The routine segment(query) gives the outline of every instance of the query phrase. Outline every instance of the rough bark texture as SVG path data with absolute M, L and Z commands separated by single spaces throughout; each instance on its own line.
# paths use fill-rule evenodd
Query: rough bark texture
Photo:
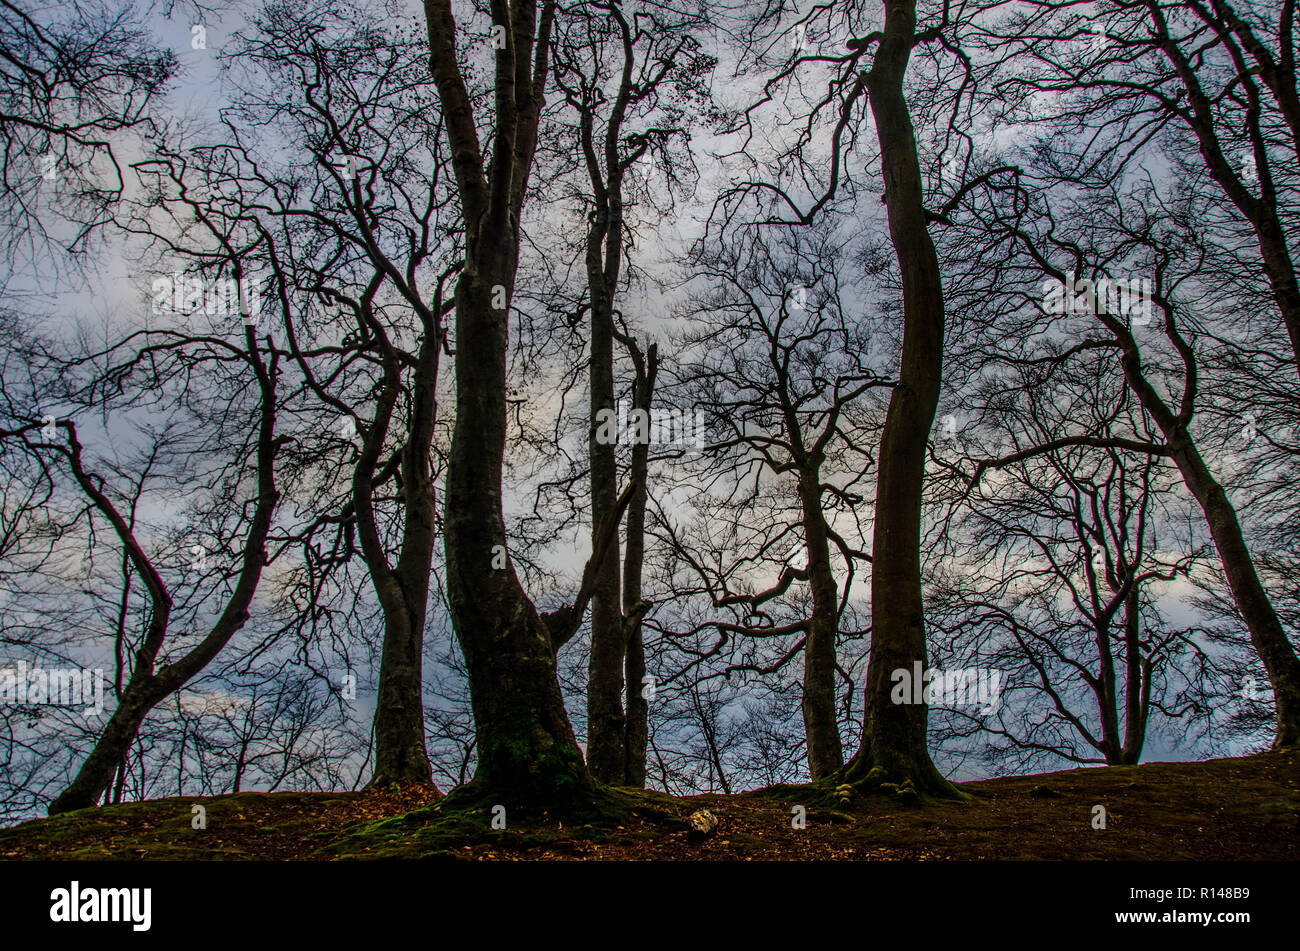
M 589 450 L 593 551 L 599 529 L 613 510 L 618 493 L 616 447 L 613 441 L 602 442 L 597 438 L 603 411 L 614 412 L 613 303 L 621 253 L 621 209 L 615 199 L 619 183 L 614 178 L 608 188 L 600 187 L 587 246 L 587 269 L 591 309 Z M 623 707 L 625 632 L 620 601 L 619 546 L 616 536 L 598 565 L 592 603 L 587 702 L 589 767 L 597 781 L 614 784 L 623 783 L 625 767 L 625 723 Z
M 424 734 L 422 692 L 422 657 L 424 614 L 423 604 L 408 603 L 405 593 L 399 595 L 401 603 L 394 612 L 385 614 L 385 627 L 374 723 L 375 765 L 369 787 L 380 788 L 403 782 L 432 783 L 432 774 Z
M 394 406 L 400 394 L 397 354 L 388 351 L 375 418 L 364 442 L 361 457 L 354 472 L 353 495 L 359 534 L 373 585 L 384 613 L 385 628 L 374 723 L 376 763 L 369 785 L 375 789 L 402 782 L 430 783 L 433 778 L 424 735 L 422 685 L 423 639 L 433 547 L 436 541 L 434 492 L 429 461 L 434 428 L 439 338 L 428 332 L 412 382 L 412 418 L 401 460 L 405 500 L 402 542 L 397 566 L 390 569 L 379 534 L 372 505 L 373 476 Z
M 648 743 L 648 702 L 645 679 L 646 674 L 645 655 L 642 633 L 642 618 L 650 605 L 642 599 L 642 583 L 645 543 L 644 532 L 647 505 L 648 443 L 639 443 L 633 446 L 630 477 L 634 487 L 627 511 L 626 530 L 627 543 L 624 561 L 623 596 L 623 622 L 626 631 L 625 672 L 628 699 L 625 720 L 623 785 L 644 788 L 646 779 L 646 755 Z M 633 408 L 649 412 L 658 364 L 657 346 L 649 345 L 644 359 L 631 338 L 623 340 L 630 347 L 636 368 Z
M 504 568 L 493 568 L 494 547 L 506 544 L 501 508 L 501 477 L 506 425 L 505 383 L 506 313 L 490 308 L 491 288 L 513 278 L 512 256 L 507 246 L 494 262 L 481 255 L 461 278 L 457 293 L 457 418 L 448 469 L 445 532 L 449 604 L 468 670 L 478 749 L 477 785 L 507 792 L 517 799 L 545 801 L 564 800 L 591 783 L 562 703 L 550 634 L 520 584 L 510 561 Z M 480 262 L 489 266 L 486 274 L 475 273 Z
M 853 781 L 874 773 L 893 782 L 910 782 L 917 790 L 946 795 L 957 793 L 932 764 L 926 745 L 928 710 L 925 704 L 894 704 L 891 699 L 892 671 L 911 670 L 915 661 L 927 662 L 919 551 L 921 502 L 928 440 L 938 402 L 944 338 L 944 299 L 936 251 L 927 229 L 918 156 L 903 85 L 915 33 L 915 0 L 888 0 L 882 39 L 868 78 L 869 95 L 879 140 L 890 231 L 900 270 L 904 310 L 904 329 L 899 379 L 891 395 L 880 446 L 873 544 L 872 599 L 872 639 L 867 677 L 863 742 L 845 773 Z
M 506 381 L 509 303 L 514 287 L 520 240 L 520 213 L 532 163 L 549 64 L 548 47 L 554 3 L 544 3 L 539 21 L 535 2 L 494 2 L 493 20 L 507 27 L 507 49 L 496 51 L 495 122 L 490 165 L 485 166 L 469 96 L 454 47 L 456 28 L 448 0 L 425 0 L 433 74 L 440 95 L 466 230 L 465 264 L 455 291 L 456 418 L 447 473 L 444 538 L 450 611 L 467 666 L 476 731 L 478 762 L 474 783 L 480 793 L 500 792 L 504 802 L 535 804 L 577 802 L 594 787 L 562 703 L 551 633 L 523 590 L 511 562 L 494 569 L 493 560 L 506 546 L 502 506 L 502 472 L 506 435 Z
M 817 469 L 802 472 L 799 486 L 806 548 L 808 555 L 807 570 L 812 599 L 812 611 L 808 623 L 804 651 L 804 667 L 802 705 L 810 773 L 813 780 L 826 778 L 844 765 L 836 711 L 836 666 L 839 608 L 839 591 L 831 567 L 827 527 L 821 505 L 821 493 Z

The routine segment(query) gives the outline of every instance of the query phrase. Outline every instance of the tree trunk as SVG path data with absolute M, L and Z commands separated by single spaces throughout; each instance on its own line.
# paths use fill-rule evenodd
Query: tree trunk
M 505 802 L 562 805 L 589 799 L 594 787 L 563 706 L 550 630 L 524 592 L 507 554 L 502 504 L 502 476 L 505 448 L 508 317 L 518 260 L 520 217 L 533 161 L 549 66 L 550 34 L 556 8 L 553 0 L 538 5 L 524 0 L 500 5 L 507 46 L 495 51 L 494 124 L 489 161 L 480 146 L 472 103 L 455 45 L 457 29 L 449 0 L 425 0 L 432 72 L 438 88 L 465 227 L 465 259 L 455 292 L 456 417 L 449 457 L 444 512 L 444 540 L 449 608 L 468 672 L 476 733 L 478 764 L 473 784 L 481 794 L 501 795 Z
M 594 779 L 607 784 L 622 784 L 625 772 L 625 726 L 623 696 L 626 631 L 620 602 L 619 549 L 617 534 L 599 563 L 592 597 L 587 704 L 587 760 Z M 608 211 L 600 207 L 588 238 L 587 263 L 591 310 L 591 342 L 589 376 L 590 398 L 589 443 L 593 552 L 597 548 L 597 535 L 614 508 L 619 492 L 615 442 L 598 440 L 598 432 L 612 428 L 597 424 L 604 410 L 613 415 L 614 401 L 612 286 L 607 283 L 602 249 L 610 225 Z
M 376 752 L 375 766 L 368 788 L 383 788 L 405 782 L 432 783 L 432 773 L 424 735 L 422 685 L 423 611 L 404 605 L 392 615 L 385 613 L 385 626 L 374 722 L 373 726 Z
M 385 628 L 374 722 L 376 763 L 368 788 L 382 788 L 405 782 L 432 784 L 432 773 L 424 733 L 422 660 L 433 548 L 436 542 L 434 494 L 429 459 L 434 430 L 440 337 L 428 331 L 412 381 L 412 415 L 401 460 L 405 506 L 401 549 L 395 569 L 390 569 L 373 512 L 373 474 L 388 430 L 392 409 L 399 396 L 400 371 L 395 354 L 387 353 L 376 413 L 354 473 L 353 496 L 361 544 L 384 616 Z
M 1232 595 L 1272 684 L 1276 708 L 1275 750 L 1300 745 L 1300 661 L 1259 579 L 1234 508 L 1225 491 L 1211 473 L 1187 429 L 1187 421 L 1175 415 L 1145 378 L 1137 345 L 1130 334 L 1119 325 L 1109 323 L 1123 350 L 1121 361 L 1128 384 L 1164 434 L 1169 453 L 1203 511 L 1217 549 Z M 1188 361 L 1188 373 L 1194 372 Z M 1183 359 L 1191 361 L 1186 351 Z
M 927 753 L 927 704 L 896 704 L 891 700 L 894 670 L 912 671 L 914 662 L 927 663 L 919 550 L 921 505 L 927 444 L 939 398 L 944 336 L 944 300 L 937 256 L 926 226 L 919 161 L 903 85 L 915 33 L 915 0 L 888 0 L 882 39 L 869 75 L 869 99 L 877 127 L 890 232 L 902 280 L 904 329 L 899 379 L 891 395 L 880 447 L 873 541 L 872 600 L 872 640 L 868 665 L 862 745 L 847 769 L 849 779 L 864 779 L 876 766 L 892 782 L 910 781 L 917 790 L 952 796 L 957 792 L 938 772 Z
M 644 648 L 640 615 L 629 618 L 625 667 L 628 690 L 628 701 L 625 722 L 625 770 L 621 785 L 644 788 L 646 781 L 646 758 L 648 742 L 648 702 L 644 680 L 646 672 Z
M 71 784 L 49 805 L 48 814 L 53 815 L 95 806 L 103 794 L 109 790 L 147 714 L 164 697 L 144 678 L 133 677 L 99 738 Z
M 111 787 L 145 717 L 158 704 L 203 670 L 247 621 L 249 609 L 266 562 L 266 542 L 279 495 L 275 479 L 274 465 L 280 442 L 275 435 L 275 384 L 279 371 L 274 350 L 268 366 L 259 356 L 251 327 L 244 328 L 252 364 L 261 391 L 257 451 L 257 499 L 243 550 L 239 574 L 225 609 L 205 637 L 174 662 L 155 671 L 154 665 L 166 639 L 172 604 L 170 593 L 121 514 L 82 466 L 80 446 L 72 430 L 70 458 L 74 476 L 92 502 L 104 514 L 127 549 L 133 566 L 143 579 L 150 596 L 152 613 L 146 637 L 136 656 L 136 665 L 118 704 L 102 734 L 69 787 L 52 802 L 47 812 L 51 815 L 94 806 Z
M 1249 631 L 1252 643 L 1265 667 L 1274 691 L 1276 711 L 1275 749 L 1300 746 L 1300 662 L 1260 581 L 1234 508 L 1223 489 L 1210 473 L 1195 447 L 1185 433 L 1170 440 L 1172 455 L 1193 494 L 1203 509 L 1237 607 Z
M 844 766 L 836 709 L 836 667 L 838 624 L 838 588 L 831 570 L 827 528 L 821 506 L 819 474 L 813 470 L 801 473 L 799 490 L 803 512 L 803 524 L 808 558 L 807 569 L 813 604 L 804 647 L 804 669 L 802 707 L 811 779 L 818 780 L 827 777 Z
M 1114 622 L 1114 616 L 1108 612 L 1105 616 L 1094 620 L 1094 641 L 1098 649 L 1099 663 L 1099 674 L 1094 688 L 1097 698 L 1099 715 L 1101 722 L 1101 751 L 1109 765 L 1119 765 L 1122 749 L 1119 721 L 1117 680 L 1113 654 L 1110 643 L 1111 627 Z
M 550 633 L 523 590 L 508 557 L 501 568 L 494 567 L 494 557 L 506 551 L 502 507 L 502 470 L 507 422 L 505 397 L 508 308 L 492 308 L 493 287 L 513 288 L 514 258 L 508 235 L 498 235 L 495 247 L 485 247 L 470 259 L 457 285 L 455 350 L 457 413 L 447 475 L 444 536 L 449 604 L 457 636 L 466 660 L 476 727 L 478 766 L 473 783 L 482 791 L 499 791 L 514 801 L 563 804 L 593 786 L 563 706 Z
M 646 758 L 648 742 L 648 707 L 644 645 L 642 634 L 642 618 L 649 605 L 642 600 L 642 581 L 645 545 L 644 532 L 648 493 L 647 488 L 649 443 L 637 443 L 632 448 L 630 477 L 635 485 L 626 516 L 626 545 L 623 586 L 623 621 L 626 631 L 625 667 L 627 691 L 624 747 L 625 761 L 623 785 L 644 788 L 646 780 Z M 636 374 L 632 407 L 649 413 L 657 367 L 657 346 L 650 344 L 644 361 L 633 347 Z
M 1144 744 L 1149 710 L 1151 662 L 1143 660 L 1141 643 L 1140 593 L 1135 582 L 1126 599 L 1124 632 L 1126 651 L 1125 719 L 1126 727 L 1124 743 L 1119 760 L 1123 765 L 1135 765 L 1140 761 Z

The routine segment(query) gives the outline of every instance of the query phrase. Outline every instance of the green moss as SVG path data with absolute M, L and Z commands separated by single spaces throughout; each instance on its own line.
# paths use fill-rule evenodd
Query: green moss
M 982 795 L 974 808 L 960 801 L 921 798 L 921 808 L 906 808 L 908 783 L 865 770 L 857 784 L 840 778 L 804 785 L 782 785 L 740 795 L 679 798 L 643 789 L 576 786 L 574 794 L 530 799 L 525 805 L 469 785 L 425 807 L 392 817 L 401 803 L 357 793 L 247 793 L 209 798 L 182 797 L 83 810 L 0 830 L 0 860 L 35 858 L 71 860 L 189 860 L 539 857 L 554 853 L 584 857 L 697 859 L 723 841 L 742 858 L 860 857 L 997 859 L 1082 857 L 1128 858 L 1157 853 L 1173 859 L 1211 856 L 1293 858 L 1300 812 L 1296 757 L 1269 753 L 1241 759 L 1075 770 L 974 783 L 966 788 Z M 1079 837 L 1080 803 L 1113 802 L 1118 817 L 1114 835 Z M 702 806 L 718 812 L 725 825 L 708 847 L 688 843 L 686 816 Z M 806 808 L 807 829 L 792 834 L 789 820 L 794 804 Z M 506 806 L 507 829 L 491 829 L 492 805 Z M 209 828 L 193 830 L 191 806 L 204 805 Z M 1030 792 L 1040 786 L 1059 794 L 1040 798 Z
M 1283 816 L 1289 816 L 1293 818 L 1300 818 L 1300 795 L 1295 795 L 1276 800 L 1259 802 L 1258 808 L 1262 813 Z
M 632 815 L 652 816 L 668 828 L 685 828 L 685 822 L 676 815 L 676 801 L 665 795 L 638 790 L 598 787 L 583 790 L 580 796 L 561 797 L 551 804 L 534 801 L 515 807 L 507 798 L 470 784 L 456 789 L 435 804 L 398 817 L 355 827 L 341 839 L 319 849 L 321 857 L 352 858 L 449 858 L 469 847 L 495 845 L 501 848 L 540 850 L 575 841 L 605 843 L 614 829 L 626 825 Z M 506 829 L 492 828 L 494 806 L 505 806 Z

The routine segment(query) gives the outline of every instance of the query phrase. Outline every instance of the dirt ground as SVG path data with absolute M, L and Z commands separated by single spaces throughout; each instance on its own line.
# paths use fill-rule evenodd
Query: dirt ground
M 791 787 L 740 794 L 678 798 L 647 792 L 618 793 L 631 807 L 625 817 L 575 826 L 543 817 L 493 830 L 489 810 L 460 812 L 453 821 L 439 813 L 441 796 L 431 787 L 413 787 L 397 792 L 239 794 L 207 798 L 174 798 L 98 808 L 0 829 L 0 860 L 67 859 L 307 860 L 361 858 L 453 858 L 467 860 L 1011 860 L 1020 859 L 1295 860 L 1300 857 L 1300 752 L 1268 753 L 1241 758 L 1074 770 L 963 784 L 970 801 L 909 803 L 883 795 L 855 795 L 843 804 L 821 789 Z M 705 808 L 719 819 L 716 831 L 704 838 L 689 829 L 685 818 Z M 205 809 L 206 829 L 194 829 L 195 805 Z M 802 808 L 805 828 L 793 828 Z

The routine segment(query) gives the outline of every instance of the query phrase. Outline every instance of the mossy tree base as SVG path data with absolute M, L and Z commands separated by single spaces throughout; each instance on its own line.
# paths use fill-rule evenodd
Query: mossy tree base
M 420 786 L 436 787 L 432 780 L 431 772 L 417 769 L 402 771 L 395 771 L 382 774 L 376 773 L 362 788 L 366 790 L 385 791 Z
M 973 798 L 941 775 L 927 756 L 919 759 L 904 757 L 873 757 L 860 752 L 845 767 L 826 779 L 822 784 L 835 790 L 847 787 L 858 793 L 893 795 L 904 801 L 920 802 L 925 797 L 963 801 Z
M 473 782 L 457 788 L 437 802 L 399 817 L 360 827 L 345 838 L 322 851 L 325 856 L 392 858 L 428 858 L 451 857 L 460 849 L 493 842 L 509 849 L 544 848 L 575 841 L 606 842 L 635 815 L 650 817 L 665 828 L 685 829 L 677 802 L 665 794 L 602 786 L 572 787 L 550 800 L 533 797 L 523 801 L 502 790 Z

